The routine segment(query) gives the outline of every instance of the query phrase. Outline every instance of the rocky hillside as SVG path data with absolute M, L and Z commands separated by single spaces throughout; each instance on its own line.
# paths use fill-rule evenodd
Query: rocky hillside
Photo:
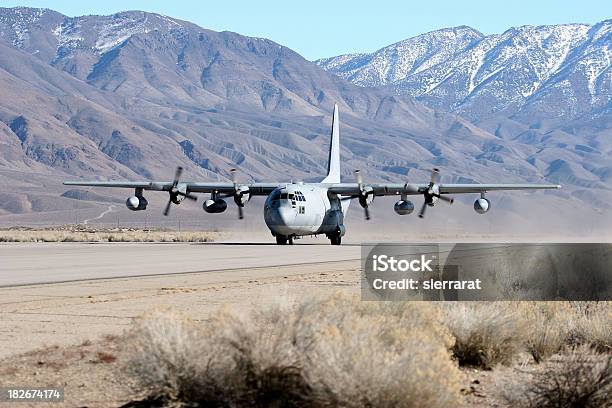
M 487 123 L 473 123 L 454 113 L 428 107 L 407 95 L 399 95 L 383 80 L 378 87 L 361 87 L 325 70 L 291 50 L 270 40 L 207 30 L 190 23 L 151 13 L 132 11 L 106 16 L 67 17 L 48 9 L 0 8 L 0 192 L 0 212 L 13 213 L 71 208 L 73 200 L 61 196 L 63 178 L 169 178 L 178 163 L 186 167 L 186 177 L 207 180 L 226 180 L 232 167 L 239 167 L 241 179 L 270 180 L 319 180 L 325 171 L 331 110 L 335 101 L 341 105 L 343 177 L 349 181 L 355 168 L 363 169 L 367 179 L 425 181 L 432 166 L 442 167 L 445 181 L 561 181 L 570 186 L 555 197 L 577 200 L 593 199 L 595 189 L 608 189 L 610 172 L 597 160 L 599 133 L 594 142 L 581 137 L 568 141 L 569 133 L 561 130 L 553 142 L 522 124 L 508 123 L 500 130 Z M 468 49 L 479 43 L 481 35 L 473 30 L 457 29 L 457 47 Z M 607 205 L 605 195 L 597 194 L 597 205 Z M 437 58 L 443 62 L 452 56 L 446 50 Z M 513 209 L 512 199 L 505 207 Z
M 527 26 L 510 29 L 503 33 L 486 36 L 467 26 L 434 31 L 390 45 L 371 54 L 342 55 L 317 61 L 320 66 L 358 85 L 368 87 L 384 85 L 392 86 L 398 93 L 411 95 L 431 107 L 457 112 L 476 118 L 492 113 L 529 114 L 542 118 L 575 118 L 588 112 L 596 116 L 609 109 L 612 96 L 612 20 L 607 20 L 592 26 L 584 24 L 563 24 L 537 27 Z

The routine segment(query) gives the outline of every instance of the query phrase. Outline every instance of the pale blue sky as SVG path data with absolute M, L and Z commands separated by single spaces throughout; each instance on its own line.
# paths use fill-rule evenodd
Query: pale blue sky
M 409 0 L 375 0 L 365 1 L 301 0 L 249 0 L 236 1 L 226 0 L 183 1 L 177 0 L 103 0 L 93 1 L 79 0 L 26 0 L 20 1 L 0 0 L 0 6 L 8 7 L 17 6 L 47 7 L 71 16 L 90 14 L 107 14 L 127 10 L 141 10 L 155 12 L 190 21 L 203 27 L 219 31 L 228 30 L 251 36 L 268 38 L 291 48 L 309 59 L 313 59 L 352 52 L 368 52 L 412 36 L 440 28 L 461 25 L 468 25 L 486 34 L 503 32 L 510 26 L 551 24 L 574 22 L 594 23 L 612 17 L 612 0 L 508 0 L 504 1 L 484 0 L 461 1 Z

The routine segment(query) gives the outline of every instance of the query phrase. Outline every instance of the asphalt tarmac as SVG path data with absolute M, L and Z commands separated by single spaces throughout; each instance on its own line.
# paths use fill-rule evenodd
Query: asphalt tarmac
M 0 244 L 0 287 L 53 283 L 88 280 L 205 272 L 221 272 L 227 269 L 244 269 L 343 261 L 359 259 L 359 246 L 339 246 L 306 244 L 280 247 L 274 244 L 221 243 L 49 243 Z
M 234 307 L 245 310 L 275 302 L 293 302 L 305 297 L 340 291 L 359 294 L 359 246 L 348 245 L 333 248 L 326 240 L 317 245 L 305 244 L 279 247 L 273 244 L 215 243 L 196 244 L 178 243 L 106 243 L 102 244 L 60 243 L 0 244 L 0 358 L 52 345 L 67 346 L 111 334 L 120 334 L 129 329 L 134 319 L 156 310 L 169 308 L 199 319 L 205 319 L 221 307 Z

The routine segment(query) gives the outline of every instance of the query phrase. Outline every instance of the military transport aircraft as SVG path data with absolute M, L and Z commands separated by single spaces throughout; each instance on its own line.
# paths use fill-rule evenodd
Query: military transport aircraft
M 441 184 L 439 169 L 433 169 L 430 182 L 425 184 L 399 183 L 364 183 L 359 170 L 355 170 L 357 183 L 342 183 L 340 179 L 340 155 L 338 106 L 334 105 L 327 176 L 319 183 L 277 183 L 255 182 L 241 183 L 234 178 L 232 182 L 181 182 L 182 167 L 178 167 L 173 181 L 162 182 L 148 181 L 65 181 L 65 185 L 100 187 L 133 188 L 135 194 L 127 199 L 126 207 L 134 211 L 145 210 L 148 203 L 142 194 L 145 190 L 169 192 L 169 200 L 163 215 L 168 215 L 172 204 L 179 204 L 185 199 L 196 201 L 195 193 L 206 193 L 211 195 L 202 206 L 207 213 L 221 213 L 227 209 L 226 198 L 232 197 L 237 206 L 239 218 L 243 218 L 242 209 L 253 195 L 267 196 L 264 207 L 264 219 L 278 245 L 292 244 L 294 237 L 310 235 L 325 234 L 333 245 L 340 245 L 345 232 L 344 216 L 352 199 L 357 199 L 364 211 L 366 220 L 370 218 L 369 207 L 376 196 L 398 195 L 399 199 L 393 207 L 398 216 L 413 213 L 414 205 L 408 199 L 408 195 L 423 195 L 424 201 L 418 215 L 422 219 L 428 207 L 432 207 L 440 200 L 453 204 L 453 199 L 446 194 L 479 193 L 480 197 L 474 203 L 474 210 L 482 215 L 492 206 L 484 194 L 491 191 L 506 190 L 556 189 L 560 185 L 535 184 Z M 233 177 L 237 170 L 231 169 Z

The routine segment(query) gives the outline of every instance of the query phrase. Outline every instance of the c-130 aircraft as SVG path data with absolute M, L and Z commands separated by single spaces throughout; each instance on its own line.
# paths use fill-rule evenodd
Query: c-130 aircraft
M 182 167 L 178 167 L 173 181 L 64 181 L 65 185 L 97 187 L 134 188 L 134 195 L 127 199 L 126 207 L 134 212 L 147 209 L 148 202 L 143 195 L 144 191 L 166 191 L 169 195 L 169 200 L 163 213 L 167 216 L 172 204 L 179 204 L 185 199 L 196 201 L 197 197 L 192 193 L 208 193 L 211 197 L 202 204 L 206 213 L 221 213 L 227 209 L 226 198 L 232 198 L 237 206 L 239 219 L 243 218 L 243 208 L 253 196 L 267 196 L 264 207 L 264 219 L 278 245 L 293 244 L 294 238 L 311 235 L 325 234 L 333 245 L 340 245 L 345 232 L 344 217 L 352 200 L 356 199 L 364 210 L 365 219 L 370 220 L 369 207 L 376 196 L 397 195 L 400 199 L 394 204 L 394 211 L 399 215 L 407 215 L 413 212 L 415 206 L 408 199 L 408 195 L 422 195 L 424 199 L 418 215 L 422 219 L 428 207 L 432 207 L 440 200 L 452 204 L 454 199 L 447 194 L 479 193 L 480 197 L 474 203 L 474 210 L 481 215 L 488 212 L 491 207 L 490 201 L 485 197 L 486 192 L 505 190 L 559 189 L 560 185 L 538 184 L 441 184 L 439 170 L 434 168 L 429 183 L 418 184 L 406 183 L 364 183 L 359 170 L 355 170 L 357 183 L 342 183 L 340 179 L 340 157 L 338 105 L 334 104 L 327 176 L 319 183 L 275 183 L 257 182 L 239 183 L 234 176 L 232 182 L 181 182 Z M 236 170 L 231 169 L 233 177 Z

